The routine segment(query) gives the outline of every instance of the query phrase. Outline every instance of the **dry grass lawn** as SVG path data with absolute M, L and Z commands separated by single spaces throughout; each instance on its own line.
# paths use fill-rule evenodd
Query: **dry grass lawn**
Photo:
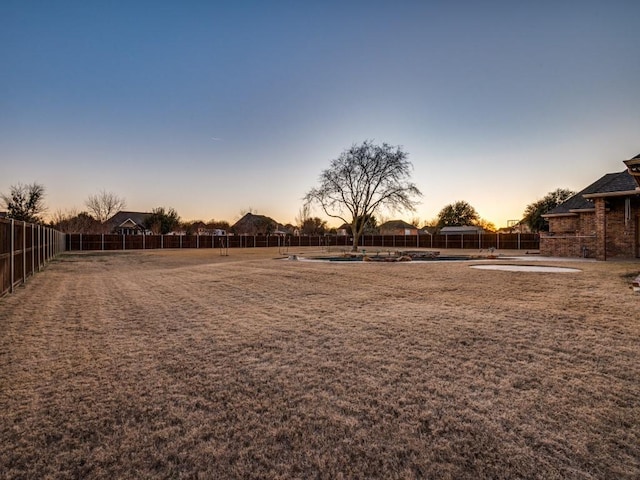
M 471 262 L 385 264 L 312 263 L 276 260 L 278 249 L 231 250 L 225 258 L 216 250 L 65 254 L 13 294 L 0 299 L 0 476 L 6 478 L 187 478 L 338 479 L 342 478 L 545 479 L 640 479 L 640 298 L 627 287 L 640 270 L 640 262 L 535 262 L 581 268 L 574 274 L 506 272 L 470 269 Z

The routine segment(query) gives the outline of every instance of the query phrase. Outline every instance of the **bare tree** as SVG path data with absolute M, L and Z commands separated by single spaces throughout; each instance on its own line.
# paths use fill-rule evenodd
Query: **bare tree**
M 241 209 L 239 217 L 240 218 L 244 217 L 247 214 L 257 214 L 257 210 L 249 206 L 248 208 L 242 209 Z
M 424 221 L 423 229 L 425 227 L 429 227 L 436 228 L 438 224 L 439 218 L 437 217 L 435 217 Z
M 89 196 L 85 204 L 91 214 L 98 222 L 103 223 L 110 218 L 116 213 L 126 207 L 126 203 L 125 199 L 113 193 L 102 190 L 98 194 Z
M 376 145 L 368 140 L 359 145 L 354 145 L 332 161 L 330 167 L 320 174 L 320 186 L 309 191 L 305 197 L 306 202 L 319 204 L 326 215 L 340 220 L 351 225 L 353 236 L 352 250 L 357 251 L 359 239 L 367 223 L 360 220 L 373 217 L 374 213 L 383 208 L 389 211 L 407 210 L 414 211 L 417 200 L 422 194 L 410 180 L 412 165 L 407 159 L 408 155 L 400 147 L 386 144 Z
M 7 210 L 8 217 L 22 221 L 34 223 L 42 221 L 41 215 L 46 211 L 46 207 L 44 203 L 45 188 L 42 184 L 34 183 L 26 185 L 21 183 L 11 186 L 9 194 L 0 194 L 0 197 L 4 203 Z
M 305 222 L 306 221 L 311 218 L 311 210 L 310 206 L 308 202 L 305 202 L 300 209 L 297 216 L 295 218 L 296 225 L 299 227 L 303 227 L 302 226 Z

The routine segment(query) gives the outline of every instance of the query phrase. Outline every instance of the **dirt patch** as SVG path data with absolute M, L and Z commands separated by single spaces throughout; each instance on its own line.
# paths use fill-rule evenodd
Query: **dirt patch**
M 216 250 L 144 252 L 62 256 L 15 293 L 0 300 L 0 470 L 6 478 L 313 478 L 639 478 L 640 470 L 640 304 L 625 280 L 639 263 L 558 263 L 583 270 L 580 275 L 501 273 L 470 269 L 468 262 L 383 265 L 371 262 L 352 269 L 340 264 L 273 261 L 283 255 L 276 249 L 245 249 L 221 257 Z M 297 248 L 294 253 L 309 257 L 317 252 Z

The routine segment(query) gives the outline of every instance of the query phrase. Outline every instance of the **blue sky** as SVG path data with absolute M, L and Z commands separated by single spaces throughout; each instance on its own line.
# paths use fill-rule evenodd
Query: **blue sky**
M 112 2 L 0 0 L 0 192 L 7 192 L 12 184 L 38 182 L 46 186 L 49 211 L 83 209 L 87 197 L 104 189 L 126 198 L 128 210 L 147 211 L 159 206 L 175 208 L 184 220 L 235 220 L 248 208 L 284 223 L 294 222 L 306 192 L 318 183 L 319 173 L 348 146 L 368 139 L 403 146 L 414 166 L 413 180 L 425 195 L 415 213 L 383 214 L 384 218 L 432 219 L 444 205 L 465 199 L 485 218 L 499 226 L 520 218 L 525 206 L 560 186 L 579 190 L 606 173 L 624 170 L 623 160 L 640 153 L 640 36 L 636 33 L 640 12 L 639 1 L 472 1 L 259 1 L 116 1 Z

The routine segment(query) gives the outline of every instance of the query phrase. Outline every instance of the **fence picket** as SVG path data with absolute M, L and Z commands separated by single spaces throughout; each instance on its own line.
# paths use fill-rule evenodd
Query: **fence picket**
M 27 279 L 39 271 L 55 256 L 66 249 L 64 234 L 51 228 L 27 223 L 7 218 L 0 218 L 0 297 L 14 292 L 16 286 L 26 283 Z
M 368 235 L 361 237 L 360 248 L 376 247 L 385 248 L 409 248 L 414 245 L 418 248 L 473 249 L 516 249 L 535 250 L 539 249 L 539 234 L 482 234 L 478 235 L 446 234 L 428 235 L 429 239 L 424 235 L 397 236 L 393 235 Z M 142 235 L 66 234 L 67 250 L 126 250 L 168 248 L 178 249 L 187 248 L 211 248 L 218 245 L 215 240 L 195 235 Z M 285 243 L 291 247 L 322 246 L 351 247 L 353 237 L 343 236 L 287 236 L 282 244 L 280 236 L 240 235 L 217 237 L 224 240 L 226 248 L 278 247 Z

